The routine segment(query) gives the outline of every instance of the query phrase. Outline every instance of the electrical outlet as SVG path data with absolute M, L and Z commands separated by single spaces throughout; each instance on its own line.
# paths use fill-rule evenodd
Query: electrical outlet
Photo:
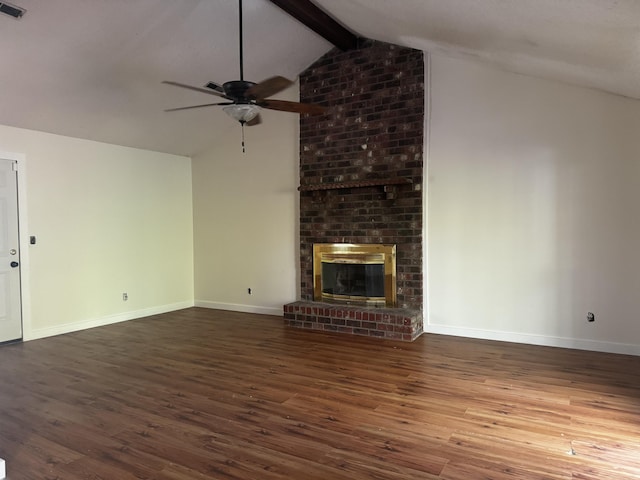
M 122 299 L 123 301 L 127 301 L 128 299 L 128 293 L 123 293 L 122 295 Z
M 588 312 L 587 315 L 587 321 L 590 322 L 594 322 L 595 320 L 595 316 L 592 312 Z

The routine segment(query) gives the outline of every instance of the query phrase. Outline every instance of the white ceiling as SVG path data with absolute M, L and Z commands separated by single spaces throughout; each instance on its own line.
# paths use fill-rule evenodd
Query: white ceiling
M 214 97 L 162 84 L 165 79 L 200 86 L 211 80 L 219 83 L 239 78 L 237 0 L 11 0 L 28 11 L 20 21 L 0 14 L 0 124 L 172 153 L 190 155 L 203 151 L 232 133 L 239 127 L 217 107 L 165 113 L 163 109 L 215 101 Z M 640 1 L 629 0 L 316 0 L 316 4 L 360 36 L 425 50 L 486 61 L 502 69 L 561 80 L 640 99 Z M 332 46 L 266 0 L 244 0 L 245 79 L 258 81 L 276 74 L 293 78 Z M 277 121 L 277 115 L 293 115 L 281 112 L 263 112 L 263 122 Z

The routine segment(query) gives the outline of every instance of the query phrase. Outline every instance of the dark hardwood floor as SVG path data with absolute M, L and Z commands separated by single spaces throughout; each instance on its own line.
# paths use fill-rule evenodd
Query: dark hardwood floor
M 411 344 L 359 337 L 336 335 L 285 328 L 281 318 L 195 308 L 37 341 L 0 347 L 0 457 L 7 461 L 7 480 L 149 479 L 160 480 L 213 479 L 454 479 L 640 479 L 640 357 L 595 353 L 430 335 L 426 334 Z

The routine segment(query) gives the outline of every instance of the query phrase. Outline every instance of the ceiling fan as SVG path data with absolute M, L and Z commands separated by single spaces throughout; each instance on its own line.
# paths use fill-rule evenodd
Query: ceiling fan
M 175 108 L 164 110 L 168 112 L 213 106 L 223 106 L 223 111 L 243 125 L 254 125 L 260 123 L 260 109 L 262 108 L 287 112 L 307 114 L 324 114 L 325 108 L 319 105 L 272 99 L 267 98 L 289 87 L 293 82 L 281 76 L 271 77 L 259 83 L 244 80 L 243 61 L 243 39 L 242 0 L 239 0 L 239 54 L 240 80 L 227 81 L 221 85 L 211 81 L 203 88 L 193 86 L 171 81 L 163 81 L 163 83 L 223 98 L 227 101 Z

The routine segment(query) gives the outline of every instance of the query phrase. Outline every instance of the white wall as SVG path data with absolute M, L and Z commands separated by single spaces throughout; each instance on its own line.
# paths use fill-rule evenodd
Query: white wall
M 195 280 L 195 298 L 197 306 L 278 315 L 282 315 L 282 305 L 297 300 L 299 287 L 298 267 L 299 261 L 298 203 L 299 167 L 299 119 L 297 114 L 263 110 L 261 126 L 245 127 L 246 153 L 241 152 L 241 126 L 230 119 L 225 143 L 192 159 L 193 178 Z M 295 101 L 300 97 L 297 84 L 279 96 L 283 99 Z M 251 296 L 246 292 L 249 287 L 253 290 Z
M 640 102 L 592 90 L 499 71 L 464 60 L 431 56 L 431 111 L 428 171 L 428 221 L 426 230 L 428 249 L 428 324 L 426 330 L 431 332 L 640 354 L 640 326 L 636 301 L 640 290 L 640 222 L 638 212 L 640 197 Z M 596 314 L 595 323 L 586 323 L 587 311 Z
M 19 173 L 23 188 L 21 194 L 26 200 L 26 229 L 21 230 L 21 249 L 24 255 L 23 270 L 28 279 L 25 295 L 24 339 L 31 339 L 106 324 L 193 305 L 193 233 L 190 158 L 99 143 L 4 126 L 0 126 L 0 151 L 22 153 L 25 159 Z M 32 235 L 37 236 L 37 244 L 29 246 L 28 239 Z M 123 291 L 130 295 L 127 303 L 122 300 Z

